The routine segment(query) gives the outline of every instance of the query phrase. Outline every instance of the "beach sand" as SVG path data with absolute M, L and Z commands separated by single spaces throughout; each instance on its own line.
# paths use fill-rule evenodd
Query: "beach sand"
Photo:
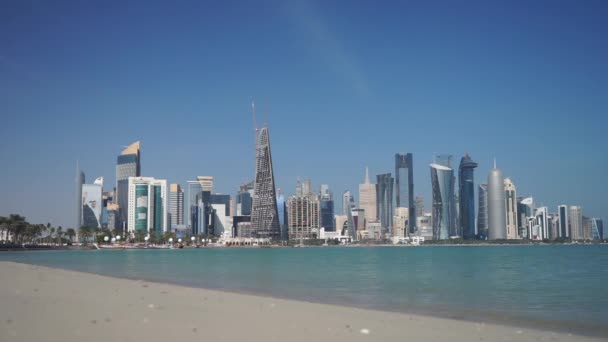
M 133 341 L 309 341 L 451 341 L 599 341 L 603 339 L 555 332 L 398 313 L 377 311 L 232 293 L 110 277 L 10 262 L 0 262 L 1 285 L 0 290 L 0 341 L 102 341 L 106 342 Z

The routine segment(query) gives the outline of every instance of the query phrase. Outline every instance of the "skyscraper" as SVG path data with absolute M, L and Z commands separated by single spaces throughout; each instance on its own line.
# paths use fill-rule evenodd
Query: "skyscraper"
M 477 229 L 477 234 L 480 239 L 487 239 L 488 235 L 488 213 L 487 209 L 488 204 L 487 199 L 487 184 L 479 184 L 478 189 L 478 206 Z
M 592 226 L 592 235 L 594 240 L 600 240 L 608 238 L 604 235 L 603 224 L 603 220 L 600 218 L 591 218 Z
M 128 229 L 129 233 L 141 232 L 146 233 L 152 231 L 158 234 L 169 231 L 169 222 L 168 217 L 169 215 L 167 189 L 167 182 L 163 179 L 156 179 L 152 177 L 128 177 Z
M 393 189 L 394 179 L 390 173 L 377 175 L 376 196 L 376 200 L 377 214 L 383 228 L 387 229 L 390 235 L 392 232 L 393 206 Z
M 252 210 L 251 229 L 257 237 L 269 237 L 275 239 L 279 239 L 281 235 L 278 217 L 278 213 L 272 161 L 269 136 L 268 127 L 263 127 L 258 132 L 256 138 L 256 174 L 254 184 L 254 194 L 252 202 Z
M 558 223 L 559 227 L 559 237 L 563 239 L 566 239 L 571 237 L 570 227 L 569 222 L 569 215 L 568 206 L 566 205 L 559 205 L 558 208 L 558 215 L 559 219 Z
M 78 230 L 82 225 L 82 210 L 83 206 L 82 199 L 82 187 L 85 182 L 85 176 L 84 172 L 80 170 L 79 164 L 77 161 L 76 176 L 75 180 L 76 192 L 76 216 L 75 229 Z
M 179 184 L 174 183 L 170 185 L 169 207 L 170 205 L 170 219 L 171 227 L 178 225 L 183 225 L 184 207 L 184 192 Z
M 416 210 L 414 196 L 413 165 L 413 157 L 411 153 L 407 153 L 405 154 L 395 154 L 395 200 L 395 207 L 401 207 L 408 208 L 409 216 L 409 226 L 408 228 L 410 233 L 416 233 Z
M 201 221 L 199 215 L 200 210 L 198 200 L 202 198 L 201 195 L 203 191 L 211 194 L 213 193 L 213 176 L 197 176 L 195 181 L 187 181 L 188 199 L 186 207 L 188 217 L 187 222 L 187 228 L 191 230 L 193 234 L 201 234 L 206 228 L 197 226 Z
M 418 195 L 415 199 L 415 206 L 416 218 L 424 216 L 425 210 L 424 202 L 424 198 L 422 195 Z M 417 218 L 416 221 L 418 221 Z M 417 222 L 416 225 L 417 227 Z
M 457 233 L 456 230 L 456 224 L 454 186 L 454 174 L 453 170 L 450 166 L 449 157 L 444 158 L 435 158 L 437 162 L 430 164 L 432 188 L 432 205 L 433 239 L 438 240 L 447 239 Z
M 98 183 L 96 184 L 83 184 L 82 187 L 82 225 L 91 228 L 101 228 L 102 200 L 102 185 Z
M 315 193 L 310 192 L 301 194 L 300 196 L 296 195 L 289 197 L 287 206 L 288 210 L 289 234 L 290 239 L 300 239 L 317 238 L 320 225 L 320 203 L 319 198 Z
M 279 225 L 281 229 L 281 239 L 288 240 L 289 237 L 288 232 L 289 232 L 288 227 L 288 223 L 287 219 L 288 217 L 287 210 L 286 201 L 281 189 L 277 189 L 277 206 L 279 218 Z
M 354 198 L 349 190 L 345 190 L 342 196 L 342 215 L 347 216 L 349 211 L 355 206 L 354 202 Z
M 518 214 L 517 210 L 518 208 L 517 203 L 518 205 L 517 197 L 516 188 L 514 184 L 510 178 L 504 178 L 504 184 L 506 212 L 506 220 L 507 234 L 506 232 L 507 239 L 518 239 L 518 226 L 517 222 Z
M 377 214 L 376 193 L 376 184 L 372 184 L 370 181 L 368 168 L 366 168 L 366 172 L 365 179 L 364 183 L 359 185 L 359 208 L 364 210 L 365 220 L 370 221 L 376 221 L 378 218 Z
M 128 225 L 128 213 L 130 209 L 128 206 L 128 189 L 129 177 L 138 177 L 141 175 L 140 154 L 140 141 L 136 141 L 124 149 L 117 158 L 116 175 L 116 193 L 117 203 L 119 207 L 119 215 L 116 223 L 119 229 L 133 230 Z
M 474 181 L 474 169 L 479 165 L 473 161 L 467 153 L 461 160 L 459 168 L 459 197 L 460 219 L 460 230 L 464 239 L 475 239 L 475 211 L 474 194 L 475 190 Z
M 579 206 L 570 206 L 569 211 L 569 215 L 572 240 L 580 240 L 584 238 L 583 231 L 583 221 L 582 208 Z
M 326 232 L 335 231 L 334 220 L 334 204 L 333 197 L 332 193 L 327 184 L 322 184 L 320 192 L 320 200 L 321 222 L 321 227 L 324 227 Z
M 490 172 L 488 176 L 488 240 L 506 239 L 507 238 L 505 198 L 504 179 L 501 171 L 496 168 L 496 163 L 494 163 L 494 167 Z

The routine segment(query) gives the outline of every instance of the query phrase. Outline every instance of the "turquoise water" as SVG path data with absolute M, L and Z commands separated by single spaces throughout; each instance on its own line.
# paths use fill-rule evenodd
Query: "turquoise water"
M 7 260 L 122 277 L 181 284 L 190 286 L 250 293 L 303 300 L 393 311 L 419 313 L 466 319 L 530 325 L 543 328 L 566 330 L 608 336 L 608 246 L 553 246 L 427 247 L 399 248 L 391 247 L 351 248 L 329 247 L 325 248 L 219 249 L 59 251 L 6 252 L 0 254 L 0 261 Z

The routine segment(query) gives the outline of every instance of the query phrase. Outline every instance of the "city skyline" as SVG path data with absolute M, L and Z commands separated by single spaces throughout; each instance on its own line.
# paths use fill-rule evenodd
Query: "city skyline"
M 150 3 L 144 8 L 132 3 L 119 12 L 97 8 L 91 3 L 41 3 L 33 10 L 18 2 L 2 15 L 20 20 L 0 20 L 2 52 L 0 59 L 0 97 L 7 122 L 0 129 L 6 142 L 0 148 L 0 156 L 9 163 L 0 176 L 0 187 L 13 196 L 0 198 L 3 213 L 20 213 L 35 221 L 70 227 L 74 221 L 74 162 L 88 175 L 104 176 L 106 184 L 115 184 L 115 161 L 123 146 L 140 139 L 144 153 L 141 175 L 160 178 L 183 185 L 201 173 L 216 176 L 216 191 L 234 196 L 240 184 L 253 178 L 251 119 L 246 106 L 255 98 L 262 117 L 267 116 L 273 131 L 273 154 L 277 188 L 290 189 L 297 176 L 306 175 L 317 184 L 328 183 L 336 195 L 348 189 L 356 196 L 364 166 L 369 165 L 371 176 L 394 172 L 392 156 L 402 150 L 414 154 L 415 195 L 423 194 L 426 208 L 431 208 L 431 187 L 427 166 L 435 152 L 444 151 L 459 157 L 468 151 L 480 165 L 475 171 L 483 180 L 490 170 L 492 158 L 497 157 L 504 176 L 512 179 L 522 197 L 534 196 L 539 206 L 580 205 L 587 216 L 606 217 L 608 185 L 597 181 L 608 166 L 602 128 L 606 127 L 606 46 L 599 44 L 606 32 L 606 6 L 591 4 L 585 8 L 569 2 L 529 8 L 520 4 L 503 4 L 503 11 L 489 5 L 465 4 L 457 9 L 451 5 L 401 4 L 378 11 L 375 28 L 360 26 L 370 10 L 367 3 L 344 10 L 339 3 L 324 5 L 270 3 L 257 9 L 246 3 L 236 10 L 222 4 L 207 12 L 204 4 L 186 4 L 173 8 L 175 15 L 165 19 L 165 5 Z M 310 134 L 324 139 L 307 139 L 306 145 L 294 139 L 296 134 Z M 29 29 L 45 22 L 45 31 Z M 134 17 L 141 19 L 136 27 L 130 24 Z M 170 22 L 157 26 L 159 17 Z

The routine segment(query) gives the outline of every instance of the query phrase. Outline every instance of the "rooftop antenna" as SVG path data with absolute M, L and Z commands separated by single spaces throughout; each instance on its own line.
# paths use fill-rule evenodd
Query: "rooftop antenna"
M 494 169 L 496 169 L 496 159 L 494 156 Z

